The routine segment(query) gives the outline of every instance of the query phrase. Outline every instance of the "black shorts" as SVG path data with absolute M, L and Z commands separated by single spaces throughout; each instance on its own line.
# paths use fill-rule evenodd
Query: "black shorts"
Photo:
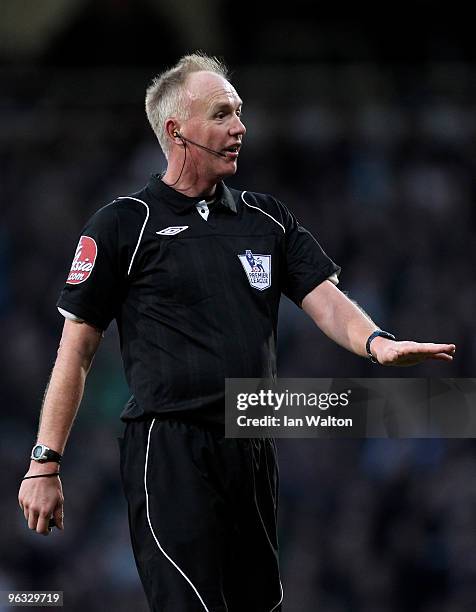
M 134 555 L 139 573 L 151 610 L 158 612 L 281 612 L 282 590 L 279 574 L 277 532 L 278 476 L 275 441 L 268 439 L 226 439 L 221 431 L 210 426 L 159 418 L 127 423 L 121 445 L 121 476 L 128 504 L 129 524 Z

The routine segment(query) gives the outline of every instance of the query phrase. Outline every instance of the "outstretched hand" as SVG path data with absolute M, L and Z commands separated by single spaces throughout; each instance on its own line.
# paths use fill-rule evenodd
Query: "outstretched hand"
M 377 337 L 372 341 L 371 348 L 372 353 L 381 365 L 390 366 L 412 366 L 429 359 L 433 359 L 452 362 L 456 348 L 454 344 L 421 343 L 412 341 L 393 341 L 381 337 Z

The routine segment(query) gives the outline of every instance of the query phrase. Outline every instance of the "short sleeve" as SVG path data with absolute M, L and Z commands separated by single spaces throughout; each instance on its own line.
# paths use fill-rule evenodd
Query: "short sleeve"
M 116 314 L 121 303 L 127 276 L 119 242 L 118 221 L 114 203 L 99 210 L 92 216 L 83 229 L 79 238 L 65 285 L 57 302 L 57 306 L 61 313 L 67 312 L 73 318 L 84 321 L 102 330 L 106 329 Z
M 324 251 L 317 240 L 309 231 L 299 224 L 294 215 L 281 203 L 277 202 L 285 230 L 285 262 L 282 281 L 283 293 L 300 307 L 304 297 L 324 280 L 329 279 L 336 284 L 337 276 L 340 272 L 340 267 L 333 262 Z

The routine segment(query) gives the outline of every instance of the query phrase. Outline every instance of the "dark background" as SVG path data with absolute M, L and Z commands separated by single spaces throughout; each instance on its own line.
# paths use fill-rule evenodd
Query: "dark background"
M 322 5 L 298 0 L 283 6 L 259 2 L 98 0 L 2 0 L 0 7 L 0 253 L 1 470 L 0 589 L 63 589 L 66 610 L 146 610 L 129 544 L 126 507 L 120 490 L 116 437 L 123 430 L 118 416 L 128 395 L 121 368 L 115 325 L 111 325 L 98 353 L 62 466 L 66 532 L 43 538 L 28 531 L 16 500 L 18 484 L 27 467 L 44 389 L 53 364 L 63 320 L 54 306 L 71 262 L 81 227 L 92 212 L 115 197 L 141 188 L 151 172 L 164 169 L 164 159 L 143 111 L 145 88 L 153 76 L 196 48 L 223 57 L 232 69 L 232 80 L 245 103 L 243 117 L 248 130 L 233 186 L 271 193 L 286 203 L 342 268 L 340 286 L 382 326 L 401 338 L 457 343 L 455 363 L 433 362 L 405 370 L 376 367 L 334 345 L 291 303 L 283 299 L 280 318 L 279 369 L 280 377 L 476 377 L 476 339 L 474 327 L 475 178 L 476 86 L 472 22 L 456 3 L 442 7 L 432 2 Z M 468 612 L 476 609 L 476 446 L 472 440 L 339 440 L 280 440 L 282 570 L 287 612 Z

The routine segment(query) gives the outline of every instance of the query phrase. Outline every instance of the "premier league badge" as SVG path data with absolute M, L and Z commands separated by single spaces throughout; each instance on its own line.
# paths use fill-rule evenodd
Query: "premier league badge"
M 261 291 L 271 287 L 271 255 L 253 254 L 251 250 L 246 250 L 244 254 L 239 254 L 238 256 L 245 271 L 252 287 Z

